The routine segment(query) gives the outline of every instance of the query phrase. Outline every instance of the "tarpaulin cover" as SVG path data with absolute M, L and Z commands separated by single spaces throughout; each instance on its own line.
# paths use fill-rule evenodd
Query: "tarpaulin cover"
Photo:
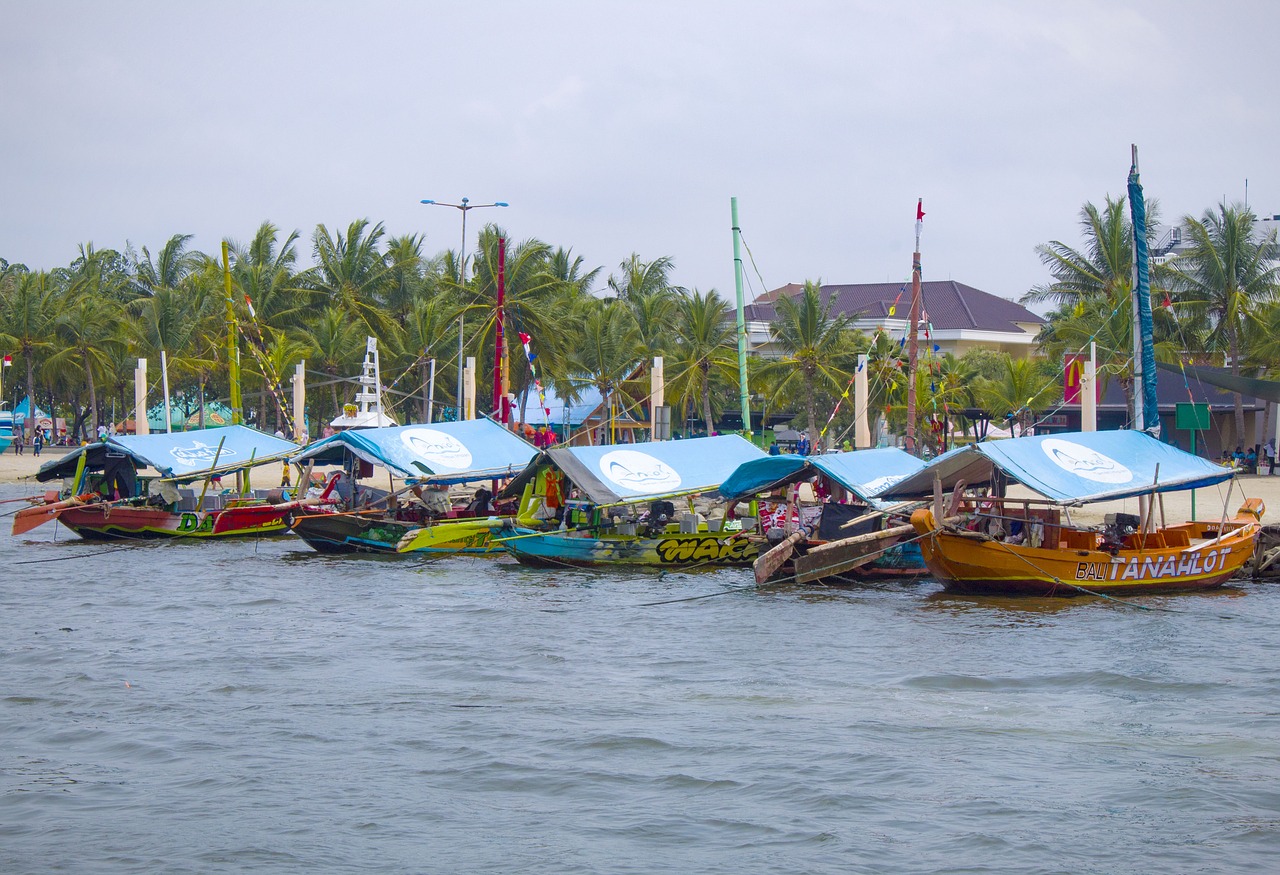
M 386 468 L 401 479 L 445 483 L 506 478 L 522 470 L 536 454 L 536 448 L 521 437 L 488 419 L 470 420 L 342 431 L 313 444 L 292 458 L 295 463 L 313 459 L 319 464 L 341 464 L 347 452 L 361 459 Z
M 1142 493 L 1179 491 L 1212 485 L 1230 479 L 1235 472 L 1162 442 L 1142 432 L 1127 430 L 1061 433 L 984 442 L 957 448 L 935 459 L 918 472 L 879 492 L 880 499 L 906 499 L 931 495 L 936 476 L 946 491 L 962 480 L 971 486 L 988 482 L 996 469 L 1015 481 L 1052 500 L 1069 505 L 1134 496 Z
M 594 503 L 604 505 L 714 491 L 742 463 L 767 456 L 764 452 L 738 434 L 678 440 L 616 445 L 558 448 L 546 451 L 537 462 L 549 461 L 557 467 Z
M 299 450 L 297 445 L 287 440 L 266 434 L 248 426 L 238 425 L 196 431 L 139 435 L 112 435 L 104 441 L 81 447 L 42 466 L 36 476 L 41 482 L 74 474 L 79 458 L 86 454 L 86 467 L 91 470 L 102 470 L 110 458 L 131 457 L 136 465 L 153 468 L 164 477 L 182 481 L 200 479 L 214 473 L 221 474 L 284 459 Z
M 810 456 L 790 455 L 770 456 L 744 463 L 720 487 L 721 496 L 731 500 L 756 494 L 813 477 L 821 473 L 872 505 L 881 505 L 874 496 L 894 483 L 924 467 L 924 462 L 898 448 L 889 447 Z

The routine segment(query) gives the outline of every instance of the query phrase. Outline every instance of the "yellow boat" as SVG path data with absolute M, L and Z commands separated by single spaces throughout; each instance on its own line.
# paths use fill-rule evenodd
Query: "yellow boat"
M 1236 576 L 1253 554 L 1264 506 L 1260 499 L 1249 499 L 1225 525 L 1215 522 L 1191 522 L 1125 534 L 1114 525 L 1101 530 L 1072 528 L 1061 525 L 1056 509 L 1033 510 L 1028 517 L 1020 503 L 982 502 L 940 522 L 933 508 L 915 510 L 910 521 L 920 537 L 921 552 L 931 574 L 949 590 L 969 594 L 1068 596 L 1083 594 L 1130 595 L 1214 588 Z M 1013 527 L 1020 519 L 1028 535 L 1018 544 L 982 529 L 993 524 Z
M 1254 552 L 1265 508 L 1261 499 L 1247 499 L 1232 518 L 1164 525 L 1154 523 L 1155 494 L 1209 486 L 1231 479 L 1235 473 L 1134 430 L 1032 436 L 970 445 L 940 456 L 921 471 L 892 486 L 881 497 L 922 497 L 928 489 L 934 496 L 933 505 L 914 512 L 911 519 L 925 563 L 933 577 L 951 591 L 974 594 L 1069 596 L 1084 594 L 1127 595 L 1215 588 L 1240 573 Z M 1105 526 L 1089 527 L 1072 524 L 1069 508 L 1093 502 L 1145 496 L 1149 502 L 1147 515 L 1108 514 Z M 1010 499 L 1001 495 L 1005 482 L 1019 482 L 1046 499 Z M 978 495 L 965 490 L 970 483 L 983 484 Z M 951 491 L 950 503 L 944 511 L 943 490 Z

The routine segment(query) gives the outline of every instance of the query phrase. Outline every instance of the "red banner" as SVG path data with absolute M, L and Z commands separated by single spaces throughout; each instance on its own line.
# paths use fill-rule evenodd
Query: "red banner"
M 1087 359 L 1084 355 L 1075 354 L 1065 356 L 1064 363 L 1064 401 L 1068 404 L 1081 404 L 1081 387 L 1084 375 L 1084 370 Z

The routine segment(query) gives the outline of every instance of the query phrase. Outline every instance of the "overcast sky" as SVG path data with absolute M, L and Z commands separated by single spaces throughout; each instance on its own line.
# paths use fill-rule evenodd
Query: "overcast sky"
M 677 283 L 734 296 L 730 196 L 739 197 L 741 226 L 767 288 L 812 278 L 835 283 L 909 279 L 916 198 L 924 197 L 924 278 L 952 279 L 1013 299 L 1046 278 L 1033 247 L 1052 238 L 1077 243 L 1079 207 L 1124 192 L 1131 143 L 1138 143 L 1146 195 L 1160 199 L 1165 222 L 1244 196 L 1261 216 L 1280 212 L 1276 167 L 1280 120 L 1273 67 L 1280 3 L 1101 0 L 1097 2 L 695 2 L 227 2 L 63 2 L 5 3 L 0 40 L 0 257 L 38 269 L 66 265 L 82 243 L 157 248 L 173 233 L 194 233 L 193 247 L 213 253 L 223 237 L 246 241 L 264 219 L 302 234 L 305 263 L 316 224 L 342 231 L 355 218 L 383 221 L 389 234 L 424 233 L 428 254 L 459 246 L 459 212 L 418 204 L 422 198 L 511 204 L 468 214 L 469 250 L 483 221 L 499 221 L 515 240 L 535 237 L 572 250 L 608 273 L 630 254 L 673 257 Z

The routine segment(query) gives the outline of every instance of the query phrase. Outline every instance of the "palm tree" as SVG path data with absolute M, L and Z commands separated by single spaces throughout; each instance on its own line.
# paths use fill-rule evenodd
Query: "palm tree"
M 1239 376 L 1242 357 L 1240 342 L 1246 323 L 1258 305 L 1274 300 L 1280 290 L 1280 265 L 1274 260 L 1276 240 L 1274 231 L 1263 240 L 1255 232 L 1255 215 L 1242 205 L 1227 205 L 1224 201 L 1214 210 L 1206 210 L 1200 220 L 1188 215 L 1182 221 L 1184 237 L 1191 247 L 1175 259 L 1173 265 L 1182 302 L 1191 310 L 1207 317 L 1209 328 L 1206 340 L 1208 348 L 1224 353 L 1234 374 Z M 1239 393 L 1234 393 L 1236 435 L 1244 434 L 1243 402 Z
M 551 253 L 548 268 L 552 275 L 581 294 L 587 295 L 591 293 L 596 280 L 603 268 L 599 267 L 584 272 L 584 257 L 572 255 L 572 249 L 558 247 Z
M 601 396 L 603 408 L 611 420 L 618 394 L 627 400 L 630 395 L 628 381 L 640 360 L 641 352 L 639 335 L 630 312 L 615 300 L 584 302 L 583 308 L 586 312 L 580 323 L 582 329 L 568 360 L 579 387 L 584 384 L 593 385 Z M 571 391 L 561 395 L 566 398 L 572 395 Z
M 1107 196 L 1102 210 L 1087 201 L 1080 211 L 1080 224 L 1085 248 L 1077 249 L 1059 241 L 1038 245 L 1035 250 L 1053 278 L 1052 282 L 1035 287 L 1021 298 L 1023 304 L 1054 302 L 1057 306 L 1048 316 L 1039 338 L 1041 350 L 1052 360 L 1061 361 L 1063 355 L 1085 350 L 1092 336 L 1081 328 L 1100 324 L 1097 339 L 1110 358 L 1109 370 L 1120 375 L 1129 409 L 1133 411 L 1135 389 L 1132 378 L 1132 335 L 1125 336 L 1117 330 L 1124 324 L 1132 327 L 1133 238 L 1126 197 L 1114 199 Z M 1155 264 L 1151 266 L 1151 291 L 1153 304 L 1168 297 L 1170 276 L 1166 266 Z M 1151 246 L 1159 235 L 1159 202 L 1148 200 L 1147 244 Z M 1177 330 L 1171 319 L 1157 319 L 1156 342 L 1161 343 Z
M 338 386 L 348 374 L 352 374 L 358 369 L 365 351 L 364 326 L 349 319 L 346 314 L 335 306 L 330 306 L 321 312 L 300 334 L 299 340 L 308 346 L 315 368 L 328 375 L 332 401 L 332 416 L 338 415 L 342 407 Z
M 392 336 L 397 326 L 383 310 L 393 275 L 392 269 L 378 247 L 385 232 L 381 223 L 371 226 L 368 219 L 360 219 L 350 223 L 345 236 L 340 233 L 335 236 L 321 223 L 313 234 L 314 254 L 318 264 L 299 278 L 302 284 L 320 293 L 327 305 L 335 307 L 351 321 L 361 324 L 367 333 L 384 338 Z
M 1002 354 L 1003 366 L 998 378 L 979 378 L 977 394 L 982 406 L 996 418 L 1004 417 L 1024 433 L 1033 420 L 1036 407 L 1048 403 L 1058 387 L 1052 377 L 1044 371 L 1043 363 L 1025 359 L 1015 359 L 1007 354 Z
M 608 280 L 608 287 L 619 300 L 627 300 L 635 296 L 676 290 L 669 278 L 674 268 L 674 260 L 668 256 L 663 256 L 648 262 L 641 261 L 639 255 L 634 252 L 619 265 L 621 273 L 617 275 L 611 275 Z
M 533 237 L 506 249 L 504 276 L 504 359 L 508 364 L 512 390 L 522 394 L 527 386 L 527 369 L 511 364 L 525 361 L 519 335 L 522 331 L 537 339 L 544 367 L 562 358 L 561 338 L 566 335 L 564 314 L 575 291 L 550 271 L 551 246 Z M 466 303 L 461 311 L 473 332 L 468 339 L 479 348 L 480 360 L 486 363 L 490 374 L 495 359 L 498 259 L 499 240 L 506 235 L 497 225 L 489 224 L 481 231 L 474 263 L 474 280 L 466 289 Z
M 199 253 L 187 252 L 187 245 L 194 235 L 188 234 L 175 234 L 162 246 L 154 260 L 146 246 L 142 250 L 142 258 L 136 261 L 134 265 L 136 287 L 145 294 L 159 288 L 176 288 L 198 265 L 200 257 Z
M 101 414 L 97 402 L 96 385 L 99 380 L 112 380 L 115 349 L 127 344 L 127 328 L 120 305 L 109 297 L 99 294 L 91 287 L 81 287 L 69 291 L 53 324 L 55 334 L 60 340 L 59 348 L 48 357 L 43 368 L 49 372 L 70 372 L 72 366 L 82 371 L 95 428 L 101 425 Z
M 239 295 L 247 295 L 253 304 L 256 321 L 265 326 L 280 329 L 294 327 L 302 322 L 317 297 L 316 291 L 301 284 L 296 273 L 298 231 L 291 232 L 281 243 L 278 228 L 270 222 L 262 222 L 250 243 L 244 246 L 231 244 L 232 260 L 232 278 L 238 293 L 234 302 L 239 310 Z M 221 264 L 216 262 L 204 267 L 221 278 Z
M 1133 245 L 1132 230 L 1126 207 L 1127 199 L 1123 196 L 1114 200 L 1108 195 L 1103 209 L 1099 210 L 1094 204 L 1086 202 L 1080 211 L 1080 225 L 1084 240 L 1083 251 L 1056 240 L 1036 247 L 1037 254 L 1053 278 L 1052 282 L 1031 288 L 1020 300 L 1024 305 L 1047 302 L 1063 305 L 1074 305 L 1079 302 L 1112 299 L 1118 291 L 1127 295 L 1132 288 Z M 1148 204 L 1148 237 L 1154 241 L 1158 222 L 1152 208 L 1159 205 L 1151 200 Z
M 668 382 L 675 398 L 699 403 L 708 436 L 713 432 L 712 390 L 713 374 L 727 378 L 735 370 L 736 358 L 733 345 L 736 338 L 736 327 L 731 318 L 731 307 L 713 291 L 703 294 L 695 289 L 689 294 L 679 296 L 676 302 L 676 317 L 671 328 L 671 350 L 674 375 Z
M 799 388 L 804 400 L 810 442 L 817 442 L 816 394 L 819 389 L 840 392 L 849 379 L 848 358 L 857 351 L 849 326 L 852 318 L 843 314 L 832 317 L 833 296 L 823 304 L 820 281 L 805 281 L 801 295 L 795 296 L 781 295 L 775 303 L 777 316 L 771 327 L 775 340 L 785 355 L 773 365 L 785 374 L 778 384 L 778 392 L 792 394 Z
M 49 282 L 49 273 L 37 272 L 11 276 L 0 299 L 0 343 L 22 355 L 26 370 L 26 389 L 34 407 L 35 387 L 35 368 L 38 357 L 47 351 L 56 348 L 55 322 L 58 305 L 56 292 Z M 34 434 L 34 416 L 28 415 L 25 430 L 29 436 Z
M 448 370 L 454 358 L 443 353 L 449 349 L 450 333 L 456 325 L 453 308 L 442 296 L 429 299 L 417 301 L 409 315 L 405 325 L 404 347 L 400 354 L 403 368 L 412 368 L 415 362 L 419 367 L 423 391 L 421 414 L 424 423 L 428 418 L 428 400 L 426 388 L 430 377 L 430 362 L 434 359 L 443 366 L 436 374 L 436 381 L 442 385 L 453 385 L 456 373 L 451 377 Z

